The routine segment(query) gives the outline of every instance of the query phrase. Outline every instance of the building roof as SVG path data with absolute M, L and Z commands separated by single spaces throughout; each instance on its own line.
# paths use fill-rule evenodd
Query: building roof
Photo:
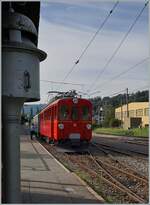
M 149 102 L 130 102 L 132 103 L 128 103 L 128 108 L 129 110 L 134 109 L 139 109 L 142 108 L 140 109 L 144 108 L 148 108 L 149 106 Z M 122 106 L 122 109 L 127 109 L 127 104 L 126 104 Z M 119 108 L 118 106 L 115 110 L 115 111 L 119 111 L 121 109 L 121 105 Z

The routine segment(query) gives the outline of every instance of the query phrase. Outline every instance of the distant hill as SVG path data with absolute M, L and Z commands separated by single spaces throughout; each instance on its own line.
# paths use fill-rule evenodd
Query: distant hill
M 22 113 L 24 109 L 24 114 L 31 115 L 31 113 L 33 117 L 35 115 L 41 110 L 43 110 L 41 109 L 47 105 L 45 104 L 36 104 L 28 105 L 30 104 L 26 104 L 23 106 Z
M 99 97 L 92 98 L 90 99 L 93 105 L 93 113 L 94 115 L 97 114 L 98 107 L 103 107 L 111 105 L 114 108 L 119 107 L 121 104 L 121 100 L 123 105 L 124 104 L 126 104 L 126 94 L 118 94 L 118 95 L 111 97 L 108 96 L 103 98 Z M 147 90 L 143 91 L 139 91 L 135 93 L 130 94 L 128 97 L 128 101 L 129 103 L 132 102 L 148 102 L 149 100 L 149 91 Z

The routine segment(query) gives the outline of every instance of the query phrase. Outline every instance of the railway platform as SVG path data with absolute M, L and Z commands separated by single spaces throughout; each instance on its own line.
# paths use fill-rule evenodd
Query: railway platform
M 104 203 L 104 200 L 90 188 L 81 180 L 74 174 L 69 171 L 58 162 L 38 141 L 34 140 L 30 140 L 29 135 L 21 135 L 21 185 L 22 203 L 69 203 Z

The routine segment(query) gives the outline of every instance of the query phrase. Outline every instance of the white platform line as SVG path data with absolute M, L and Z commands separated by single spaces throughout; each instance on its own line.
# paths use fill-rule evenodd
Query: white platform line
M 78 178 L 79 181 L 88 189 L 90 193 L 94 195 L 94 197 L 101 201 L 103 203 L 106 201 L 94 190 L 83 180 L 75 173 L 73 172 L 72 174 L 77 178 Z
M 46 148 L 37 141 L 39 144 L 47 153 L 48 154 L 62 167 L 66 172 L 70 173 L 70 171 L 61 163 L 53 156 L 55 155 L 53 155 L 49 152 L 48 152 Z

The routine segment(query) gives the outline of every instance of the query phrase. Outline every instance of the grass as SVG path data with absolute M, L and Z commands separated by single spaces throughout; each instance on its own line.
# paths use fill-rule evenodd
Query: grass
M 109 196 L 106 190 L 108 189 L 107 185 L 104 181 L 99 178 L 98 178 L 94 180 L 88 175 L 90 174 L 83 172 L 85 171 L 79 171 L 79 170 L 75 172 L 79 177 L 83 180 L 96 192 L 104 199 L 106 203 L 115 204 L 120 204 L 121 202 L 119 198 L 118 200 L 118 196 L 117 192 L 116 194 L 111 192 Z
M 128 130 L 127 130 L 120 128 L 95 128 L 93 129 L 94 133 L 101 134 L 115 135 L 120 136 L 128 136 L 143 137 L 148 137 L 149 135 L 149 128 L 135 128 Z

